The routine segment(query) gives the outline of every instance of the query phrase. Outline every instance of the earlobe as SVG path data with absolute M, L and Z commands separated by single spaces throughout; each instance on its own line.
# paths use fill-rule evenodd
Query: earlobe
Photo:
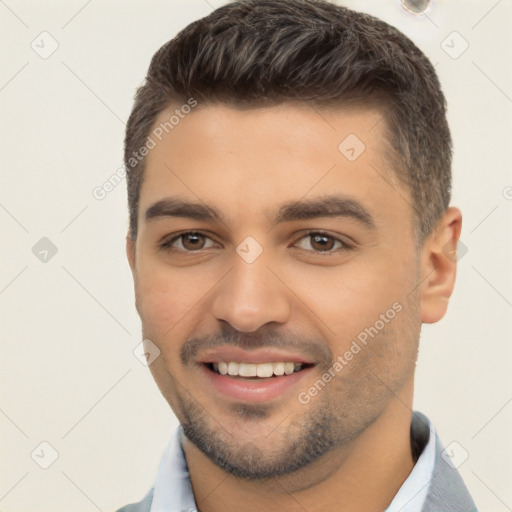
M 460 236 L 462 223 L 462 215 L 458 208 L 450 207 L 439 221 L 434 231 L 424 242 L 421 252 L 421 277 L 423 281 L 421 287 L 421 319 L 423 323 L 434 323 L 442 319 L 446 312 L 455 283 L 457 263 L 457 247 Z

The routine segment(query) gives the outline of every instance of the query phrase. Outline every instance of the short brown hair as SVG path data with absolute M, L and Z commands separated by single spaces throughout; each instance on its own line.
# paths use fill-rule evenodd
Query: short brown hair
M 134 106 L 128 121 L 125 140 L 125 153 L 131 238 L 136 239 L 139 196 L 144 172 L 144 158 L 134 156 L 146 143 L 157 116 L 170 105 L 187 103 L 191 99 L 204 104 L 220 102 L 245 108 L 262 104 L 277 104 L 289 101 L 310 102 L 320 106 L 341 104 L 348 101 L 363 106 L 377 102 L 383 113 L 393 169 L 412 197 L 418 239 L 422 240 L 431 232 L 450 202 L 452 142 L 446 116 L 446 101 L 434 68 L 428 58 L 400 31 L 375 17 L 321 0 L 238 0 L 220 7 L 207 16 L 192 23 L 158 50 L 152 59 L 144 84 L 137 90 Z

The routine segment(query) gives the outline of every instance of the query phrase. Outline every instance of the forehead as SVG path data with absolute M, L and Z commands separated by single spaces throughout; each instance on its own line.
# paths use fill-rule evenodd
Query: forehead
M 261 215 L 261 220 L 269 220 L 268 212 L 276 210 L 277 205 L 286 202 L 338 193 L 363 203 L 377 211 L 383 207 L 383 203 L 393 201 L 389 206 L 396 209 L 397 190 L 402 188 L 382 157 L 389 146 L 384 134 L 385 123 L 379 110 L 356 107 L 319 110 L 306 105 L 283 105 L 261 108 L 239 109 L 222 104 L 197 107 L 173 124 L 168 122 L 178 106 L 174 105 L 161 113 L 154 124 L 151 136 L 155 144 L 146 158 L 145 172 L 140 199 L 140 215 L 154 203 L 166 197 L 185 197 L 210 204 L 217 204 L 228 221 L 248 215 Z M 402 197 L 407 192 L 400 190 Z

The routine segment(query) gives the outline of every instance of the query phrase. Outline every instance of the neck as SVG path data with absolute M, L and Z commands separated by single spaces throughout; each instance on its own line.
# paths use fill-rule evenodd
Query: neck
M 309 466 L 289 475 L 261 482 L 245 481 L 228 474 L 212 462 L 189 441 L 184 438 L 184 448 L 197 507 L 200 512 L 226 512 L 243 510 L 247 512 L 255 512 L 264 509 L 270 511 L 302 511 L 314 512 L 341 509 L 345 512 L 380 512 L 386 509 L 414 467 L 410 441 L 410 431 L 413 385 L 412 381 L 406 384 L 377 420 L 348 445 L 332 451 Z

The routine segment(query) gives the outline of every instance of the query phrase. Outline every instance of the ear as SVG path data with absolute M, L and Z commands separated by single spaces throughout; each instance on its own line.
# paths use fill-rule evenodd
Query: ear
M 438 223 L 435 229 L 424 242 L 421 251 L 421 274 L 423 281 L 421 287 L 421 319 L 423 323 L 434 323 L 442 319 L 446 312 L 448 306 L 448 302 L 454 288 L 457 264 L 457 248 L 462 226 L 462 216 L 460 210 L 454 207 L 449 207 Z
M 135 253 L 135 241 L 131 239 L 130 235 L 128 234 L 127 233 L 126 240 L 126 251 L 127 259 L 131 269 L 133 277 L 134 276 L 135 277 L 136 270 Z

